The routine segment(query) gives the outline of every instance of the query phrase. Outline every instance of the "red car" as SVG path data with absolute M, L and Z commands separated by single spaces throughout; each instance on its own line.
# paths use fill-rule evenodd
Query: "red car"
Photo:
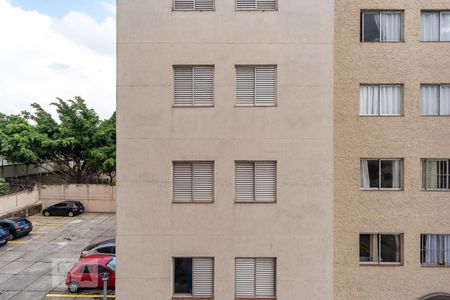
M 77 292 L 81 288 L 103 288 L 102 273 L 107 273 L 109 277 L 107 283 L 107 287 L 111 288 L 115 288 L 115 275 L 116 261 L 115 256 L 108 256 L 102 255 L 100 256 L 92 256 L 82 259 L 74 265 L 68 273 L 65 283 L 68 287 L 68 290 L 73 293 Z

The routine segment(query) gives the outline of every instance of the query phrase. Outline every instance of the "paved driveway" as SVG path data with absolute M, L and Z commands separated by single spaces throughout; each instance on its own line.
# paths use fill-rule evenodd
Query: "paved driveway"
M 40 215 L 35 215 L 28 218 L 33 224 L 33 230 L 30 235 L 10 242 L 6 246 L 0 247 L 0 300 L 6 300 L 73 299 L 77 299 L 77 295 L 71 294 L 67 291 L 64 281 L 68 271 L 78 259 L 81 251 L 85 246 L 91 243 L 115 237 L 115 214 L 85 213 L 72 218 L 68 217 L 44 217 Z M 86 294 L 101 294 L 101 290 L 83 290 L 78 297 L 86 299 L 98 299 L 94 297 L 86 298 Z

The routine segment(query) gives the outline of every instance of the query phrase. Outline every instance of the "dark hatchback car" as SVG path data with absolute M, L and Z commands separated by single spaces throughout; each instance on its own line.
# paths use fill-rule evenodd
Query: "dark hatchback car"
M 26 219 L 22 218 L 10 218 L 12 219 L 8 219 L 0 220 L 0 227 L 3 229 L 8 231 L 10 235 L 9 240 L 24 236 L 28 234 L 32 231 L 33 227 L 31 222 Z
M 111 255 L 115 256 L 116 246 L 115 239 L 110 239 L 97 243 L 91 244 L 84 248 L 81 253 L 80 258 L 85 258 L 91 256 Z
M 6 244 L 10 238 L 10 234 L 9 231 L 2 228 L 0 228 L 0 246 L 2 246 Z
M 59 203 L 58 203 L 48 207 L 43 210 L 42 213 L 45 216 L 67 216 L 72 217 L 80 214 L 84 211 L 84 207 L 82 203 L 78 201 L 64 201 Z

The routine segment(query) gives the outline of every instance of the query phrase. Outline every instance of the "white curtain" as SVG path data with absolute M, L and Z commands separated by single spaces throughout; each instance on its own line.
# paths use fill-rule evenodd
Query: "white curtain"
M 401 253 L 400 242 L 401 236 L 399 235 L 395 235 L 396 251 L 396 262 L 401 262 L 401 256 L 400 258 Z
M 424 236 L 425 242 L 425 247 L 424 252 L 425 250 L 424 257 L 424 263 L 429 264 L 438 264 L 439 262 L 440 253 L 439 242 L 439 235 L 426 235 Z
M 439 24 L 439 12 L 422 12 L 421 18 L 422 20 L 422 27 L 421 40 L 424 41 L 439 41 L 439 31 L 440 33 Z
M 368 164 L 368 160 L 361 160 L 361 187 L 364 188 L 370 188 L 370 181 Z
M 440 103 L 439 108 L 440 106 L 439 113 L 441 115 L 450 115 L 450 85 L 444 85 L 446 86 L 441 86 L 440 95 Z
M 378 115 L 379 113 L 379 88 L 378 86 L 370 85 L 361 85 L 360 88 L 360 115 Z
M 402 95 L 401 86 L 380 86 L 380 115 L 400 115 L 401 113 L 402 99 Z
M 401 41 L 401 21 L 402 17 L 401 13 L 391 12 L 387 13 L 381 13 L 381 40 L 384 41 Z
M 399 160 L 394 160 L 393 162 L 392 160 L 392 164 L 393 182 L 393 188 L 400 188 L 401 186 L 401 161 Z
M 438 161 L 434 160 L 426 160 L 425 163 L 425 188 L 428 189 L 434 189 L 438 188 L 438 175 L 437 177 L 438 171 Z
M 445 265 L 450 264 L 450 235 L 445 235 L 443 236 L 444 252 L 444 263 L 447 264 Z
M 450 41 L 450 12 L 441 12 L 440 15 L 440 40 L 443 41 Z
M 439 87 L 435 85 L 423 85 L 421 88 L 421 95 L 420 106 L 421 114 L 424 115 L 438 115 L 439 113 Z

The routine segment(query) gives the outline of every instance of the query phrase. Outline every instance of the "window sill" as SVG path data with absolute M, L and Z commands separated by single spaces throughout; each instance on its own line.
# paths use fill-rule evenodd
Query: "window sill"
M 378 267 L 399 267 L 403 266 L 403 263 L 361 263 L 360 261 L 359 265 L 361 266 Z
M 210 204 L 214 203 L 214 201 L 172 201 L 172 204 Z
M 403 188 L 398 189 L 396 188 L 360 188 L 360 191 L 403 191 Z
M 275 204 L 278 202 L 276 201 L 236 201 L 233 203 L 238 204 Z
M 370 118 L 377 117 L 404 117 L 404 114 L 400 114 L 384 115 L 377 115 L 373 114 L 375 115 L 358 115 L 358 116 L 363 118 L 368 117 Z
M 172 300 L 211 300 L 215 299 L 211 297 L 204 297 L 194 296 L 190 297 L 186 296 L 174 296 L 173 295 Z
M 421 189 L 422 192 L 450 192 L 450 189 Z
M 213 105 L 172 105 L 173 108 L 212 108 L 215 106 Z
M 252 297 L 236 297 L 235 300 L 275 300 L 278 298 L 274 297 L 256 297 L 250 296 Z
M 390 44 L 395 43 L 393 44 L 398 44 L 405 43 L 405 41 L 360 41 L 361 44 L 386 44 L 386 43 Z

